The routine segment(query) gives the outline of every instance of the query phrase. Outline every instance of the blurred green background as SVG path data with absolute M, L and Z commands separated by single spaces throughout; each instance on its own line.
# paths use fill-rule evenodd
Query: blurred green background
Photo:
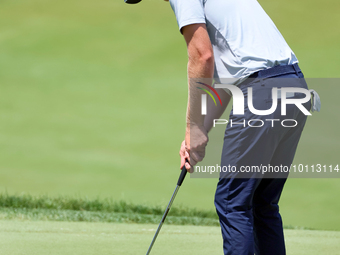
M 28 193 L 34 195 L 106 197 L 136 203 L 166 205 L 174 188 L 179 172 L 178 149 L 184 135 L 186 101 L 187 97 L 186 72 L 186 47 L 169 4 L 159 0 L 146 0 L 140 5 L 132 6 L 116 0 L 70 0 L 46 1 L 0 0 L 0 191 L 12 194 Z M 339 0 L 311 1 L 282 1 L 260 0 L 261 4 L 274 21 L 299 59 L 306 77 L 313 78 L 339 77 L 340 42 L 339 19 L 340 4 Z M 340 193 L 340 179 L 289 179 L 283 194 L 280 205 L 285 225 L 299 226 L 320 229 L 340 230 L 340 203 L 336 196 Z M 316 83 L 314 87 L 319 93 L 323 102 L 322 112 L 310 116 L 295 159 L 296 163 L 310 164 L 314 163 L 339 164 L 339 134 L 340 114 L 338 100 L 339 89 L 335 79 L 325 85 Z M 213 199 L 217 179 L 187 179 L 175 203 L 191 207 L 214 210 Z

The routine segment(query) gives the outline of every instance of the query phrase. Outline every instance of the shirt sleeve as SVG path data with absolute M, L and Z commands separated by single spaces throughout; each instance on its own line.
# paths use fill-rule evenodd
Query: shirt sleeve
M 170 0 L 170 4 L 175 14 L 180 31 L 185 26 L 192 24 L 206 23 L 203 4 L 203 0 Z

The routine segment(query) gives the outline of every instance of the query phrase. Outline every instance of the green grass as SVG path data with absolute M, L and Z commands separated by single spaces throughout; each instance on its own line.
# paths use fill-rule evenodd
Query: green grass
M 14 196 L 6 194 L 0 194 L 0 219 L 10 220 L 21 219 L 21 220 L 48 221 L 100 222 L 121 223 L 158 224 L 163 216 L 166 206 L 152 206 L 140 204 L 133 204 L 122 201 L 114 201 L 111 199 L 98 199 L 63 197 L 34 196 L 28 195 Z M 199 210 L 192 208 L 175 205 L 171 206 L 171 209 L 165 221 L 166 224 L 177 225 L 217 226 L 219 226 L 218 218 L 215 211 Z M 312 229 L 307 228 L 302 225 L 284 225 L 284 229 Z
M 38 220 L 61 221 L 75 221 L 98 222 L 133 223 L 147 223 L 158 224 L 165 210 L 165 207 L 156 206 L 138 205 L 127 203 L 124 201 L 115 201 L 108 199 L 103 200 L 99 199 L 60 197 L 46 197 L 48 196 L 34 197 L 29 195 L 17 196 L 12 196 L 5 194 L 0 194 L 0 219 L 15 219 Z M 208 211 L 198 210 L 191 208 L 182 208 L 173 206 L 166 221 L 167 224 L 184 225 L 219 226 L 217 214 L 213 211 Z
M 160 215 L 154 215 L 131 213 L 101 212 L 103 211 L 98 212 L 69 210 L 43 209 L 24 209 L 4 208 L 0 208 L 0 219 L 9 220 L 17 220 L 44 221 L 58 221 L 81 222 L 97 222 L 120 223 L 156 224 L 160 223 L 162 216 Z M 219 220 L 212 218 L 190 217 L 184 215 L 182 216 L 173 216 L 169 215 L 166 220 L 166 224 L 175 225 L 184 225 L 207 226 L 219 226 Z M 296 227 L 289 226 L 286 228 L 295 229 L 301 229 Z
M 186 49 L 184 41 L 177 29 L 175 18 L 168 4 L 161 1 L 151 0 L 137 6 L 127 6 L 122 1 L 102 0 L 98 1 L 80 0 L 65 1 L 21 0 L 13 1 L 5 0 L 1 2 L 0 15 L 0 192 L 11 194 L 29 193 L 35 196 L 45 194 L 50 198 L 64 196 L 122 200 L 133 204 L 166 205 L 173 191 L 179 172 L 178 148 L 183 137 L 186 99 Z M 318 2 L 286 0 L 280 1 L 261 0 L 261 4 L 274 20 L 296 54 L 307 77 L 339 77 L 338 63 L 340 34 L 333 30 L 339 26 L 339 0 L 329 0 Z M 299 226 L 319 229 L 340 230 L 338 195 L 340 191 L 339 179 L 315 179 L 288 180 L 280 205 L 285 225 Z M 338 164 L 340 111 L 337 97 L 339 90 L 337 84 L 312 84 L 319 91 L 323 103 L 322 112 L 311 117 L 301 140 L 295 162 L 306 164 L 319 163 Z M 213 198 L 217 179 L 186 179 L 176 200 L 176 205 L 210 211 L 214 211 Z
M 36 197 L 29 195 L 13 196 L 6 194 L 0 194 L 0 207 L 7 208 L 36 209 L 56 209 L 67 210 L 90 211 L 96 212 L 97 211 L 109 212 L 126 213 L 162 215 L 164 211 L 160 206 L 152 206 L 131 204 L 124 201 L 114 201 L 111 199 L 95 199 L 83 198 L 61 197 L 52 197 L 44 196 Z M 181 216 L 185 215 L 189 217 L 216 218 L 215 212 L 201 210 L 197 210 L 192 208 L 172 208 L 172 215 L 177 216 Z
M 24 254 L 31 255 L 43 255 L 47 254 L 56 255 L 71 255 L 112 254 L 117 255 L 124 254 L 128 255 L 145 254 L 158 225 L 144 224 L 120 224 L 98 223 L 74 222 L 58 222 L 6 220 L 0 220 L 0 237 L 1 253 L 15 255 Z M 151 253 L 164 255 L 177 254 L 222 254 L 222 240 L 219 227 L 176 226 L 164 225 Z M 287 247 L 287 254 L 294 255 L 305 255 L 328 254 L 336 255 L 340 254 L 340 233 L 329 231 L 285 230 L 286 243 Z

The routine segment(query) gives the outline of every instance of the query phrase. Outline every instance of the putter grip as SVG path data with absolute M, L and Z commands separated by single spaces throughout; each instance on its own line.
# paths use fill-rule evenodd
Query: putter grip
M 187 173 L 187 169 L 185 168 L 185 164 L 182 168 L 182 170 L 177 183 L 178 187 L 179 185 L 180 187 L 183 182 L 185 178 Z

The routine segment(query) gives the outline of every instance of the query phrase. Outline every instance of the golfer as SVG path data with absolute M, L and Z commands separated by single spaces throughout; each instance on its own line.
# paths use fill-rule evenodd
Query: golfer
M 276 91 L 285 88 L 308 89 L 296 57 L 272 21 L 256 0 L 170 0 L 171 6 L 176 16 L 179 28 L 187 43 L 188 59 L 188 73 L 189 93 L 185 139 L 180 148 L 181 165 L 192 171 L 195 164 L 203 159 L 208 139 L 208 133 L 212 126 L 213 120 L 219 118 L 225 109 L 233 93 L 223 89 L 216 89 L 222 103 L 216 106 L 208 100 L 206 115 L 201 114 L 201 100 L 203 92 L 198 86 L 213 86 L 213 79 L 219 83 L 231 84 L 243 92 L 244 100 L 244 114 L 234 114 L 232 109 L 225 134 L 220 166 L 234 166 L 237 172 L 221 174 L 217 187 L 215 198 L 215 205 L 219 217 L 223 239 L 224 254 L 232 255 L 285 255 L 285 244 L 281 217 L 279 211 L 278 202 L 288 174 L 283 172 L 276 176 L 253 173 L 244 176 L 238 171 L 247 166 L 289 167 L 292 162 L 307 116 L 300 108 L 293 104 L 287 105 L 285 116 L 281 111 L 281 95 Z M 258 110 L 267 110 L 277 101 L 276 110 L 267 115 L 256 115 L 250 109 L 247 101 L 250 87 L 253 107 Z M 304 93 L 291 93 L 290 97 L 295 99 L 305 97 Z M 302 105 L 308 112 L 311 107 L 309 99 Z M 257 127 L 248 123 L 250 119 L 258 121 Z

